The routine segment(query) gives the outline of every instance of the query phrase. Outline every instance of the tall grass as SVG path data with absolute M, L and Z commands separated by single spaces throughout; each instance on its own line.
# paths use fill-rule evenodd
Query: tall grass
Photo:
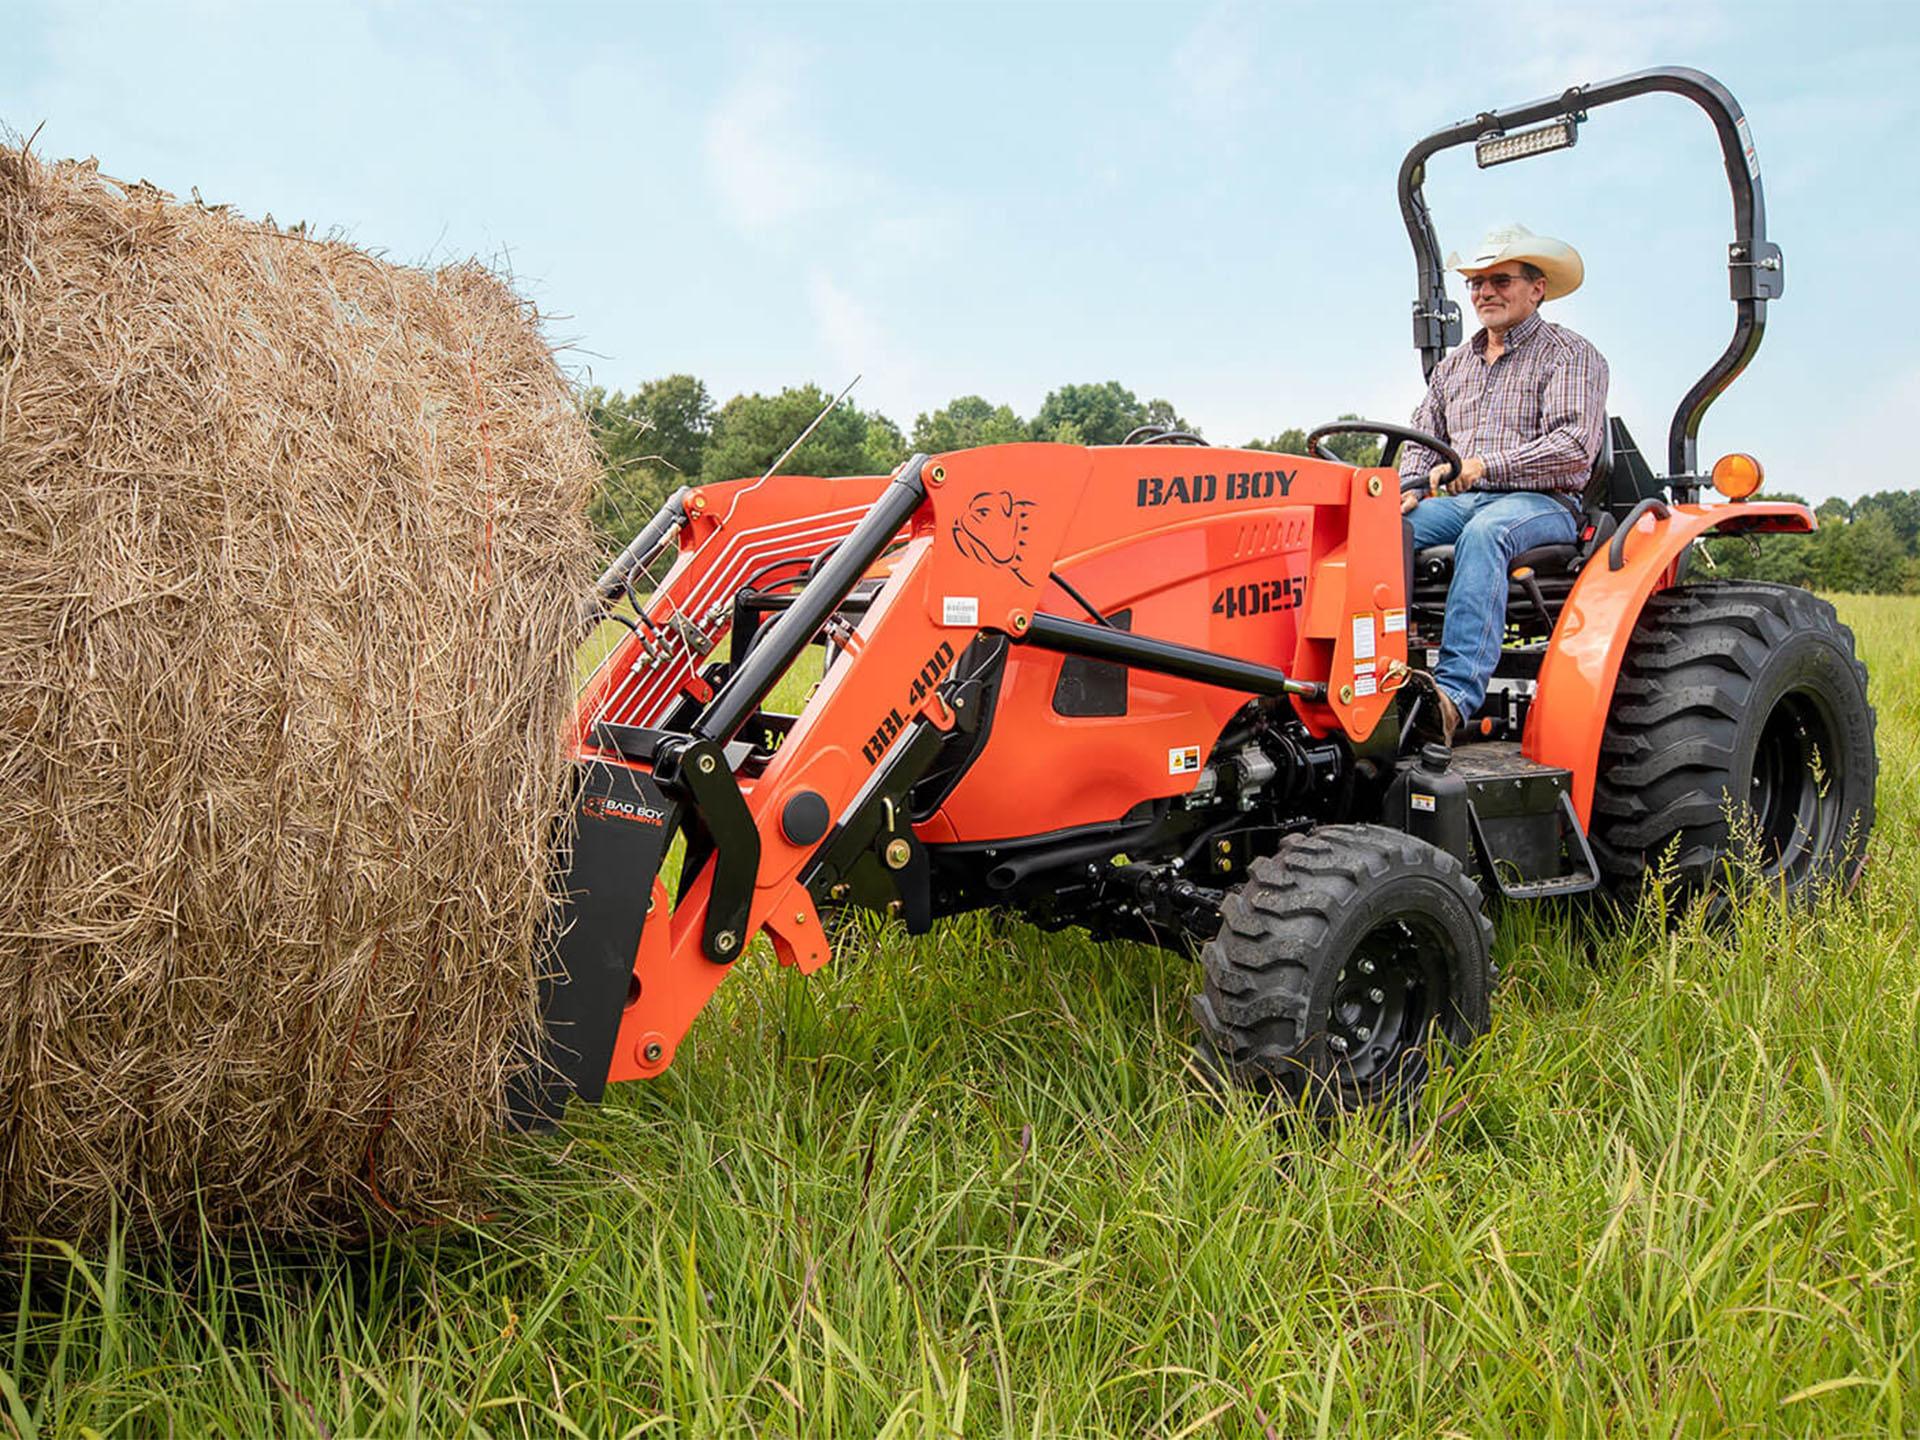
M 1842 604 L 1872 668 L 1883 769 L 1876 861 L 1856 895 L 1801 915 L 1757 899 L 1720 930 L 1689 922 L 1610 933 L 1564 914 L 1525 910 L 1503 917 L 1494 1030 L 1401 1121 L 1359 1118 L 1323 1132 L 1241 1098 L 1210 1102 L 1185 1070 L 1190 966 L 1168 955 L 969 916 L 917 941 L 874 926 L 810 981 L 750 959 L 722 990 L 666 1078 L 619 1090 L 556 1137 L 514 1148 L 499 1175 L 495 1223 L 313 1255 L 208 1249 L 161 1258 L 29 1246 L 13 1261 L 0 1344 L 0 1423 L 21 1434 L 1140 1435 L 1898 1434 L 1920 1432 L 1920 815 L 1920 603 L 1863 598 Z

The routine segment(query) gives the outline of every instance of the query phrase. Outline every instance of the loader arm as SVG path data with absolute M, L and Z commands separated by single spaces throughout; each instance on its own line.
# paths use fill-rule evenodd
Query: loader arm
M 581 794 L 566 926 L 544 999 L 551 1074 L 520 1106 L 524 1118 L 555 1115 L 572 1093 L 595 1099 L 608 1081 L 657 1075 L 671 1063 L 688 1026 L 752 938 L 764 931 L 780 961 L 810 972 L 830 958 L 819 906 L 831 898 L 893 911 L 918 930 L 928 924 L 927 853 L 906 798 L 950 735 L 973 724 L 975 641 L 1134 665 L 1198 704 L 1205 744 L 1251 696 L 1287 702 L 1315 735 L 1369 736 L 1393 701 L 1375 676 L 1405 657 L 1397 495 L 1390 473 L 1309 460 L 1202 448 L 1178 456 L 1194 481 L 1168 479 L 1164 450 L 1025 444 L 911 459 L 894 477 L 713 486 L 687 497 L 679 558 L 636 629 L 583 691 L 574 739 Z M 1221 543 L 1291 554 L 1305 603 L 1272 632 L 1272 653 L 1250 656 L 1086 622 L 1050 582 L 1063 562 L 1086 574 Z M 810 579 L 729 664 L 711 661 L 734 598 L 766 566 L 810 556 Z M 765 698 L 831 621 L 839 652 L 797 717 L 767 716 Z M 1176 793 L 1198 776 L 1168 772 L 1165 748 L 1141 795 Z M 687 843 L 677 897 L 658 878 L 676 836 Z

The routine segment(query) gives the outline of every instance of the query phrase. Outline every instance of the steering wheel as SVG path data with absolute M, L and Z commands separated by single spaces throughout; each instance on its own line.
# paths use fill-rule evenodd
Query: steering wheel
M 1464 460 L 1451 445 L 1435 436 L 1408 426 L 1371 420 L 1340 420 L 1319 425 L 1306 438 L 1307 449 L 1320 458 L 1340 463 L 1347 463 L 1323 443 L 1326 437 L 1339 434 L 1378 434 L 1387 441 L 1379 464 L 1392 465 L 1403 443 L 1415 443 L 1438 453 L 1452 468 L 1442 479 L 1443 484 L 1462 474 Z M 1402 480 L 1401 491 L 1428 488 L 1429 478 L 1424 474 Z

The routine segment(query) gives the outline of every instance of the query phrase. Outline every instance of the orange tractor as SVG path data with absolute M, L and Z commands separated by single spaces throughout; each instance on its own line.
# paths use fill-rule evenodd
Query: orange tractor
M 1735 338 L 1674 414 L 1664 475 L 1656 475 L 1616 418 L 1592 475 L 1581 542 L 1517 556 L 1495 688 L 1450 749 L 1412 740 L 1448 584 L 1451 554 L 1410 551 L 1396 470 L 1343 463 L 1323 440 L 1356 429 L 1452 454 L 1436 437 L 1373 421 L 1321 426 L 1306 458 L 1209 446 L 1190 435 L 1145 427 L 1117 446 L 1018 444 L 912 457 L 892 476 L 751 479 L 680 491 L 601 578 L 593 610 L 631 628 L 580 696 L 573 742 L 579 781 L 566 922 L 544 998 L 549 1067 L 515 1102 L 529 1123 L 616 1080 L 662 1073 L 706 1000 L 757 935 L 805 973 L 828 962 L 834 912 L 853 906 L 895 915 L 915 934 L 955 911 L 1005 907 L 1043 925 L 1198 949 L 1205 984 L 1193 1003 L 1203 1048 L 1221 1071 L 1331 1111 L 1409 1097 L 1425 1077 L 1436 1038 L 1465 1044 L 1489 1024 L 1491 908 L 1601 890 L 1630 905 L 1650 867 L 1664 864 L 1688 887 L 1713 885 L 1745 816 L 1769 875 L 1791 892 L 1857 875 L 1875 809 L 1874 719 L 1850 635 L 1825 602 L 1786 586 L 1685 581 L 1702 535 L 1809 531 L 1816 522 L 1802 505 L 1755 501 L 1758 466 L 1736 455 L 1711 471 L 1727 503 L 1702 504 L 1695 438 L 1703 412 L 1749 361 L 1783 280 L 1778 249 L 1767 241 L 1757 163 L 1738 104 L 1708 75 L 1652 70 L 1454 125 L 1416 144 L 1400 171 L 1399 199 L 1420 267 L 1415 336 L 1429 372 L 1461 335 L 1421 188 L 1429 155 L 1473 143 L 1484 165 L 1564 146 L 1597 107 L 1658 90 L 1694 99 L 1715 123 L 1733 193 Z M 777 684 L 817 645 L 825 669 L 797 715 L 765 708 Z M 661 873 L 678 840 L 675 884 Z

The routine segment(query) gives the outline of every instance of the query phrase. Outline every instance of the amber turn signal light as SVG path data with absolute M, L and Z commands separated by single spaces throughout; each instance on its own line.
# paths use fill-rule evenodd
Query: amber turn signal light
M 1719 493 L 1731 500 L 1744 500 L 1758 491 L 1764 479 L 1764 471 L 1759 461 L 1751 455 L 1743 453 L 1732 453 L 1722 457 L 1714 463 L 1711 472 L 1712 484 Z

